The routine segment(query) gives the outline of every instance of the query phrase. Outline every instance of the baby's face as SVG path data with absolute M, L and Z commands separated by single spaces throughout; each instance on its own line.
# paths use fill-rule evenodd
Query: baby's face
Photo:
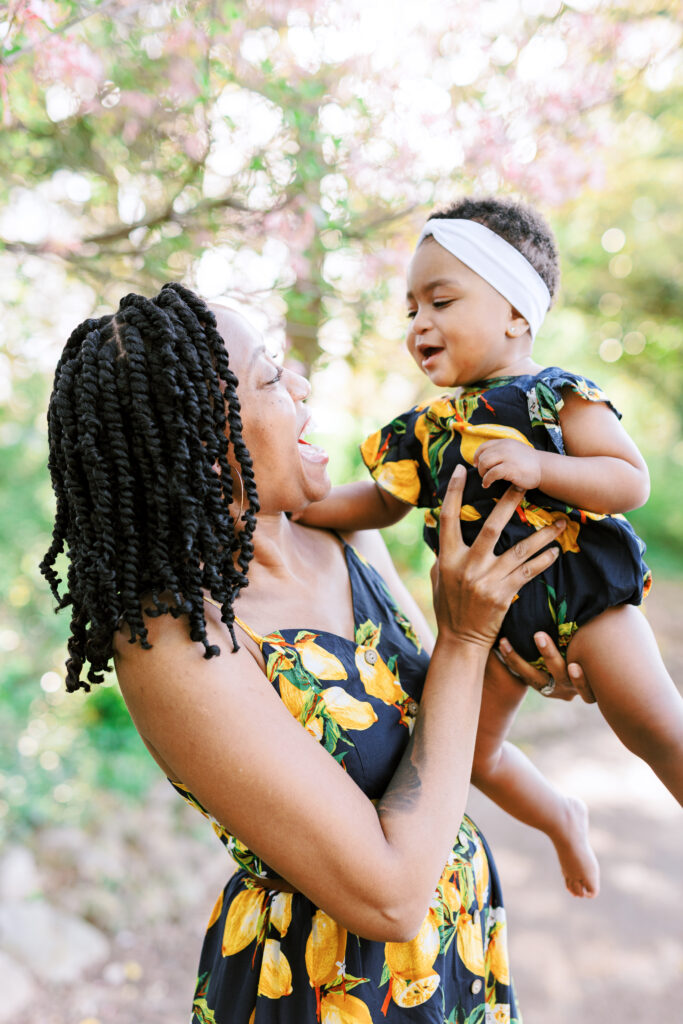
M 418 248 L 409 267 L 407 281 L 407 306 L 410 323 L 407 338 L 408 349 L 422 371 L 439 387 L 461 386 L 501 374 L 511 361 L 520 319 L 509 303 L 487 282 L 431 238 L 427 237 Z

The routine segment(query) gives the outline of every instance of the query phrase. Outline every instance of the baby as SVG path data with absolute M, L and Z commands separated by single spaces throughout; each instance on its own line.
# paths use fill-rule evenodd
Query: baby
M 424 539 L 437 552 L 440 509 L 453 468 L 464 463 L 467 473 L 461 517 L 463 537 L 471 545 L 492 507 L 511 482 L 526 492 L 501 541 L 501 551 L 562 516 L 568 524 L 557 540 L 562 552 L 551 568 L 523 588 L 504 621 L 498 644 L 543 667 L 533 635 L 542 630 L 552 637 L 565 657 L 583 668 L 604 717 L 623 743 L 647 762 L 680 803 L 683 799 L 683 702 L 665 668 L 651 630 L 637 607 L 650 585 L 650 573 L 641 558 L 645 547 L 621 513 L 644 504 L 649 494 L 648 471 L 642 456 L 619 422 L 620 415 L 599 387 L 571 371 L 537 365 L 531 356 L 533 342 L 559 281 L 558 255 L 551 229 L 535 210 L 507 199 L 464 199 L 432 215 L 422 231 L 408 273 L 408 350 L 435 386 L 457 390 L 409 410 L 366 439 L 360 452 L 375 482 L 339 486 L 301 518 L 309 524 L 344 530 L 385 527 L 397 521 L 414 505 L 426 508 Z M 558 793 L 505 737 L 526 690 L 492 656 L 487 667 L 472 781 L 513 816 L 547 833 L 556 848 L 568 889 L 576 896 L 596 896 L 600 870 L 588 842 L 586 805 Z M 550 676 L 541 693 L 550 694 L 555 684 Z

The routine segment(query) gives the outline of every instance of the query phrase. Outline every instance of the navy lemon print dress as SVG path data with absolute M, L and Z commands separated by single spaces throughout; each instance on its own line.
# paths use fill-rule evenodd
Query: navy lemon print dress
M 461 463 L 467 470 L 461 519 L 464 542 L 472 544 L 485 519 L 509 485 L 501 480 L 485 490 L 473 461 L 478 446 L 492 439 L 513 439 L 542 451 L 566 454 L 559 419 L 563 390 L 570 389 L 587 402 L 604 402 L 620 417 L 602 390 L 589 380 L 553 366 L 533 375 L 492 378 L 466 387 L 454 394 L 414 407 L 368 437 L 361 447 L 361 455 L 376 482 L 404 502 L 425 508 L 424 540 L 438 552 L 439 513 L 452 472 Z M 544 664 L 533 641 L 533 633 L 541 629 L 549 634 L 564 655 L 576 629 L 608 608 L 624 603 L 639 604 L 651 584 L 651 575 L 642 558 L 645 546 L 623 515 L 604 515 L 577 509 L 536 490 L 528 490 L 496 547 L 497 554 L 561 516 L 569 523 L 557 540 L 562 554 L 548 570 L 525 585 L 508 612 L 501 630 L 522 657 L 536 665 Z
M 509 975 L 505 913 L 497 874 L 484 839 L 469 818 L 464 818 L 421 928 L 412 942 L 399 943 L 368 941 L 349 932 L 300 893 L 268 890 L 268 878 L 276 877 L 266 864 L 214 820 L 212 826 L 238 865 L 210 916 L 201 956 L 191 1024 L 515 1024 L 519 1022 Z M 239 623 L 260 645 L 266 664 L 267 676 L 292 715 L 342 766 L 370 799 L 382 797 L 405 747 L 413 725 L 429 660 L 410 624 L 390 596 L 379 574 L 350 545 L 343 545 L 352 588 L 355 636 L 351 639 L 306 627 L 276 631 L 261 638 Z M 206 811 L 182 785 L 173 783 L 178 792 L 208 818 Z

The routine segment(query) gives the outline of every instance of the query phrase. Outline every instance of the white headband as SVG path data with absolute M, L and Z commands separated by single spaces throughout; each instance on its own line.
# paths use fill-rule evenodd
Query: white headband
M 466 219 L 436 218 L 429 220 L 423 228 L 418 241 L 418 246 L 429 234 L 444 248 L 484 279 L 509 302 L 527 320 L 533 340 L 542 323 L 550 303 L 550 293 L 545 283 L 526 258 L 513 246 L 481 223 Z

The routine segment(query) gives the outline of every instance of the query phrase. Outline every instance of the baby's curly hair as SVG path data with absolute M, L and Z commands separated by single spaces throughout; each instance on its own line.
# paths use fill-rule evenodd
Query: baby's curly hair
M 167 284 L 153 300 L 132 293 L 122 299 L 117 313 L 84 321 L 71 335 L 58 362 L 48 414 L 50 472 L 57 502 L 52 542 L 40 566 L 61 609 L 72 606 L 66 678 L 69 692 L 100 682 L 113 654 L 113 634 L 124 622 L 130 630 L 130 642 L 149 648 L 141 598 L 150 595 L 146 615 L 187 615 L 190 639 L 203 643 L 206 659 L 219 654 L 221 649 L 208 643 L 202 593 L 207 590 L 221 606 L 221 615 L 237 651 L 232 602 L 246 584 L 258 504 L 251 459 L 243 440 L 237 384 L 214 314 L 199 297 L 179 284 Z M 230 445 L 241 475 L 246 507 L 238 530 L 229 509 L 233 495 L 228 455 Z M 53 566 L 66 547 L 68 559 L 66 590 Z M 80 677 L 85 662 L 89 662 L 87 682 Z
M 473 220 L 483 224 L 521 252 L 546 284 L 552 300 L 556 294 L 560 279 L 559 256 L 552 229 L 540 213 L 530 206 L 507 197 L 488 196 L 479 198 L 464 197 L 445 208 L 430 213 L 430 219 L 444 218 Z

